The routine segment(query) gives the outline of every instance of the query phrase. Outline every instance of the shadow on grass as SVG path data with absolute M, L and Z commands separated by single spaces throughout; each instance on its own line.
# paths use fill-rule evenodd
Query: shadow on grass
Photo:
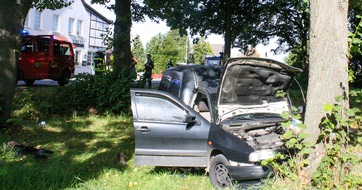
M 173 167 L 156 167 L 148 173 L 153 174 L 162 174 L 167 173 L 171 175 L 172 174 L 176 174 L 181 176 L 184 175 L 204 176 L 206 175 L 207 177 L 207 174 L 204 168 L 191 168 Z
M 186 168 L 166 167 L 155 167 L 154 169 L 149 172 L 149 174 L 162 174 L 175 175 L 181 178 L 183 178 L 190 175 L 193 176 L 208 176 L 208 174 L 205 170 L 204 168 Z M 233 179 L 233 188 L 231 189 L 243 189 L 254 190 L 260 189 L 263 184 L 261 180 L 259 179 L 255 179 L 257 180 L 246 180 L 234 181 Z
M 53 155 L 46 159 L 37 159 L 31 156 L 27 156 L 14 158 L 12 152 L 5 152 L 0 147 L 0 189 L 57 189 L 74 188 L 79 186 L 84 182 L 96 178 L 109 169 L 116 169 L 123 173 L 126 167 L 122 166 L 117 160 L 117 153 L 123 152 L 130 159 L 134 153 L 134 139 L 132 122 L 129 120 L 124 121 L 115 119 L 104 121 L 99 124 L 90 118 L 76 120 L 56 119 L 48 121 L 48 125 L 44 127 L 28 122 L 24 122 L 23 126 L 19 127 L 6 128 L 0 130 L 0 142 L 16 141 L 25 145 L 39 147 L 49 149 L 54 151 Z

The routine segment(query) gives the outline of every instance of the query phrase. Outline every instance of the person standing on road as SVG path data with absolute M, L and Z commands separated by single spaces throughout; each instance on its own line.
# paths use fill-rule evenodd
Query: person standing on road
M 130 67 L 131 71 L 131 75 L 134 80 L 135 78 L 136 80 L 137 76 L 136 64 L 138 64 L 138 61 L 134 55 L 132 53 L 131 65 Z
M 154 67 L 154 63 L 151 59 L 151 55 L 149 54 L 147 54 L 145 64 L 145 70 L 144 77 L 147 83 L 148 83 L 148 87 L 151 88 L 152 82 L 151 84 L 152 77 L 151 79 L 152 74 L 152 70 Z
M 173 65 L 171 59 L 169 59 L 167 65 L 166 64 L 166 69 L 168 69 L 172 67 L 173 67 Z

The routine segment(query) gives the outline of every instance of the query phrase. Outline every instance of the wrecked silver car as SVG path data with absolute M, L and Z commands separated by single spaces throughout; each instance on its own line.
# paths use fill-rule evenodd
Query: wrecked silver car
M 281 137 L 285 130 L 280 124 L 286 120 L 280 117 L 282 112 L 291 110 L 291 103 L 286 94 L 280 97 L 279 92 L 287 92 L 294 78 L 301 70 L 273 60 L 261 58 L 230 58 L 224 66 L 200 65 L 187 65 L 170 68 L 164 74 L 158 90 L 144 89 L 131 89 L 132 110 L 134 119 L 135 137 L 135 165 L 167 166 L 174 167 L 199 167 L 207 169 L 212 185 L 220 187 L 227 187 L 231 185 L 231 180 L 239 180 L 260 179 L 269 175 L 272 170 L 269 166 L 261 166 L 261 161 L 272 157 L 275 153 L 285 151 L 284 143 Z

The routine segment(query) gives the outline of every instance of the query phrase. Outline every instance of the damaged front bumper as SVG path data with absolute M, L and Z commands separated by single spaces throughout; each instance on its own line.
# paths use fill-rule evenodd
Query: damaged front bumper
M 269 166 L 226 166 L 226 167 L 228 170 L 230 177 L 235 180 L 245 180 L 256 179 L 260 179 L 268 177 L 272 173 L 273 169 Z

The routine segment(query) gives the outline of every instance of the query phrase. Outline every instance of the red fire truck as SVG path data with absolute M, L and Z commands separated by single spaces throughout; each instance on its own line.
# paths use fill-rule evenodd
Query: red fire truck
M 51 79 L 57 81 L 60 86 L 62 86 L 68 83 L 71 76 L 74 72 L 75 68 L 74 63 L 74 56 L 73 47 L 72 43 L 65 38 L 60 36 L 50 35 L 41 35 L 31 36 L 29 35 L 24 37 L 23 43 L 20 51 L 19 62 L 18 80 L 23 80 L 28 85 L 32 85 L 36 80 L 47 79 Z

